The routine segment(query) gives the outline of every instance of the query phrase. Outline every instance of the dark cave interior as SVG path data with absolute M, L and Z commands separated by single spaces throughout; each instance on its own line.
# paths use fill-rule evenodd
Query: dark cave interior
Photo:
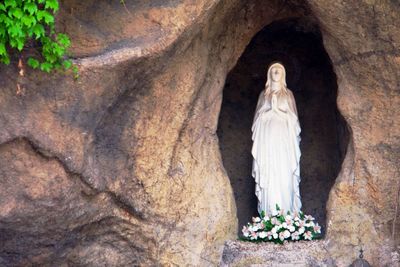
M 257 203 L 254 180 L 251 175 L 252 157 L 250 152 L 252 144 L 251 135 L 251 126 L 257 101 L 259 94 L 264 88 L 268 66 L 275 61 L 282 62 L 286 69 L 286 76 L 288 87 L 294 93 L 302 130 L 300 147 L 302 153 L 300 165 L 301 175 L 300 190 L 304 213 L 313 215 L 322 226 L 323 232 L 326 225 L 326 204 L 330 191 L 341 168 L 349 138 L 349 134 L 346 123 L 338 111 L 336 102 L 337 92 L 336 76 L 328 55 L 324 48 L 321 34 L 316 24 L 296 18 L 272 22 L 255 35 L 239 59 L 235 67 L 228 74 L 223 92 L 223 100 L 219 119 L 217 132 L 224 166 L 230 179 L 236 203 L 239 223 L 239 229 L 257 214 Z

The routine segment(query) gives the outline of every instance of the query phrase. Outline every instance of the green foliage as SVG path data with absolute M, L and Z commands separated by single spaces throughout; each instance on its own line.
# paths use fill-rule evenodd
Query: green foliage
M 63 59 L 70 45 L 70 40 L 68 36 L 64 34 L 55 32 L 54 21 L 54 13 L 58 11 L 59 7 L 58 0 L 5 0 L 0 2 L 0 62 L 6 64 L 10 64 L 10 58 L 9 54 L 10 50 L 16 50 L 20 52 L 26 47 L 28 40 L 34 40 L 40 44 L 40 52 L 41 56 L 36 58 L 30 57 L 27 62 L 29 66 L 35 69 L 39 69 L 46 72 L 50 72 L 55 69 L 68 69 L 72 67 L 72 61 Z M 74 73 L 77 70 L 75 66 Z

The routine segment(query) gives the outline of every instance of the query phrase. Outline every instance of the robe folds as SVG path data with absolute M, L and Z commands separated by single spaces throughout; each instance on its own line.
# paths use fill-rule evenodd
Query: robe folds
M 276 204 L 286 213 L 288 211 L 292 212 L 301 210 L 301 202 L 299 186 L 300 180 L 300 158 L 301 154 L 299 146 L 301 130 L 297 114 L 295 100 L 291 91 L 285 88 L 276 92 L 270 91 L 266 94 L 264 89 L 260 94 L 252 126 L 252 136 L 253 144 L 251 152 L 253 157 L 252 175 L 255 180 L 256 184 L 255 192 L 258 199 L 258 212 L 265 211 L 266 214 L 273 214 L 276 210 Z

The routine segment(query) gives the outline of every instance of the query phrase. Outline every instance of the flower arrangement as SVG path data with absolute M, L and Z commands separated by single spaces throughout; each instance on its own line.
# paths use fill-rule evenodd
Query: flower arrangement
M 242 231 L 244 238 L 244 240 L 257 242 L 266 241 L 282 244 L 289 241 L 310 240 L 321 238 L 321 228 L 318 223 L 314 222 L 315 218 L 310 215 L 306 215 L 302 212 L 292 214 L 289 212 L 286 213 L 277 206 L 275 211 L 270 216 L 262 212 L 261 217 L 253 217 L 252 222 L 243 227 Z

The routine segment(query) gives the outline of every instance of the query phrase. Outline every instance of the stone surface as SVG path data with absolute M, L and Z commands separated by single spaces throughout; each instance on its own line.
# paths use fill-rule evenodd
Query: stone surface
M 310 241 L 290 242 L 282 245 L 270 243 L 253 243 L 241 241 L 228 241 L 226 242 L 220 266 L 223 267 L 227 266 L 234 267 L 247 266 L 280 267 L 299 266 L 297 267 L 336 266 L 335 261 L 329 257 L 329 254 L 326 248 L 326 242 L 318 240 L 319 241 Z
M 118 1 L 62 1 L 57 27 L 72 36 L 73 45 L 71 52 L 80 69 L 80 78 L 76 81 L 69 75 L 60 74 L 48 75 L 27 69 L 25 77 L 18 77 L 15 58 L 10 66 L 0 66 L 0 266 L 92 266 L 173 265 L 214 266 L 220 262 L 224 242 L 235 237 L 237 229 L 236 207 L 231 186 L 222 162 L 216 132 L 225 79 L 250 40 L 260 29 L 274 21 L 292 17 L 303 17 L 317 23 L 321 28 L 324 44 L 338 78 L 338 107 L 351 129 L 350 144 L 340 173 L 331 191 L 327 205 L 327 250 L 338 266 L 348 266 L 356 256 L 360 241 L 365 247 L 367 260 L 374 266 L 393 266 L 393 243 L 400 243 L 400 218 L 396 220 L 395 242 L 390 239 L 398 192 L 400 132 L 399 96 L 400 42 L 400 7 L 396 1 L 279 1 L 243 0 L 195 1 L 125 1 L 125 6 Z

